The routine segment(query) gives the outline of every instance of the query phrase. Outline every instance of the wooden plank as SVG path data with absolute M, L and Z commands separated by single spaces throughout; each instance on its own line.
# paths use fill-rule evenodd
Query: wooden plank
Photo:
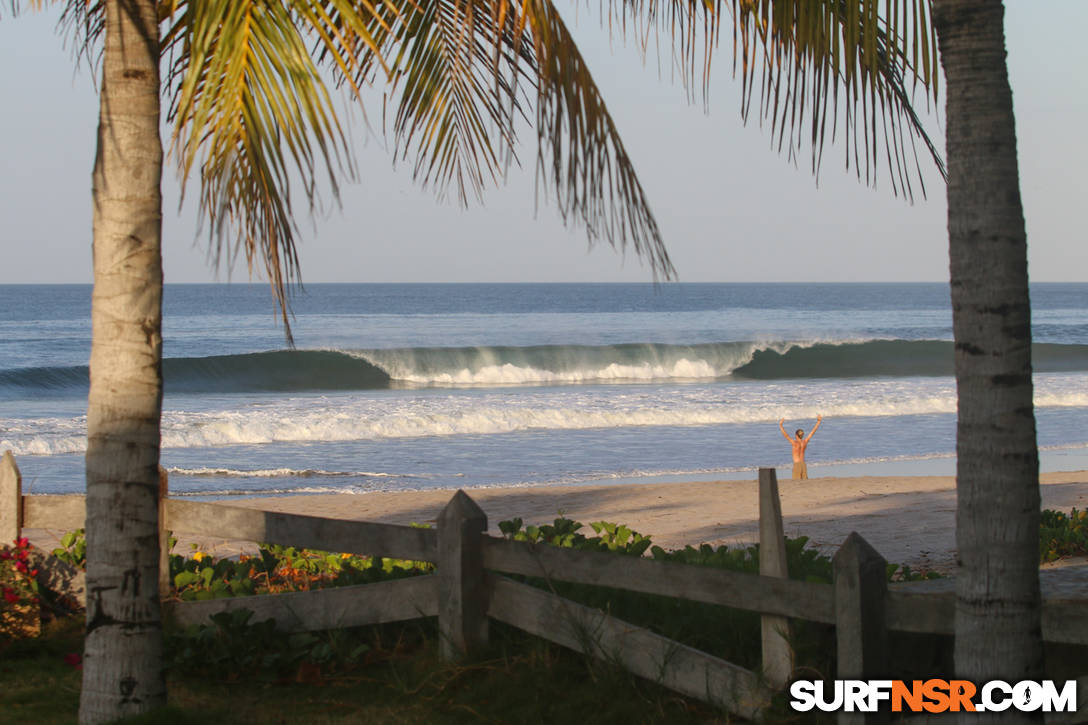
M 12 546 L 21 536 L 21 530 L 23 526 L 23 500 L 21 484 L 21 475 L 12 453 L 8 449 L 0 459 L 0 545 Z
M 396 525 L 324 518 L 266 511 L 221 504 L 168 499 L 165 506 L 166 527 L 176 532 L 298 547 L 392 558 L 432 561 L 436 558 L 436 534 L 435 530 Z
M 885 679 L 888 675 L 888 642 L 885 612 L 887 589 L 887 564 L 883 557 L 856 532 L 852 532 L 833 557 L 833 571 L 835 598 L 838 679 Z M 866 725 L 887 722 L 889 713 L 882 711 L 870 713 L 844 711 L 839 712 L 837 720 L 840 725 Z
M 159 549 L 160 553 L 159 561 L 158 589 L 160 601 L 164 601 L 172 594 L 173 584 L 170 574 L 170 546 L 169 542 L 172 532 L 165 527 L 165 506 L 168 493 L 168 474 L 164 467 L 159 465 L 159 474 L 158 527 Z
M 1042 612 L 1042 628 L 1044 641 L 1084 645 L 1088 645 L 1088 600 L 1073 601 L 1044 602 Z
M 757 720 L 770 701 L 771 692 L 762 686 L 756 674 L 738 666 L 609 616 L 604 612 L 569 601 L 547 592 L 501 577 L 493 577 L 489 616 L 566 647 L 621 666 L 633 673 L 680 693 L 706 701 L 747 719 Z
M 484 537 L 484 566 L 491 570 L 622 589 L 726 606 L 763 613 L 834 624 L 833 592 L 830 585 L 748 574 L 719 569 L 599 552 L 588 552 L 490 537 Z
M 84 495 L 34 495 L 23 497 L 23 527 L 58 530 L 66 532 L 85 527 L 86 509 Z
M 1082 565 L 1049 569 L 1040 572 L 1040 587 L 1043 600 L 1042 621 L 1043 636 L 1045 641 L 1088 645 L 1088 566 Z
M 784 530 L 776 471 L 772 468 L 759 468 L 759 559 L 761 576 L 788 579 L 788 572 Z M 795 658 L 792 647 L 789 620 L 783 616 L 763 614 L 761 620 L 762 671 L 767 682 L 778 689 L 784 689 L 789 682 L 794 668 Z
M 275 620 L 278 628 L 286 632 L 312 631 L 408 620 L 437 615 L 437 578 L 434 574 L 384 582 L 303 592 L 227 598 L 204 601 L 171 602 L 164 604 L 164 613 L 174 625 L 206 624 L 212 614 L 246 608 L 254 612 L 251 621 Z
M 926 593 L 891 590 L 887 595 L 885 602 L 886 627 L 891 630 L 906 632 L 925 633 L 954 634 L 955 594 Z
M 1044 641 L 1071 644 L 1088 644 L 1088 565 L 1041 570 L 1040 575 L 1040 586 L 1043 599 L 1042 626 Z M 901 631 L 952 634 L 955 605 L 955 578 L 950 578 L 895 584 L 891 585 L 886 602 L 886 614 L 889 629 Z
M 482 554 L 482 536 L 487 530 L 487 516 L 463 490 L 458 490 L 437 518 L 438 536 L 437 574 L 438 578 L 440 652 L 445 660 L 455 661 L 474 654 L 486 646 L 488 639 L 488 623 L 487 616 L 488 598 Z

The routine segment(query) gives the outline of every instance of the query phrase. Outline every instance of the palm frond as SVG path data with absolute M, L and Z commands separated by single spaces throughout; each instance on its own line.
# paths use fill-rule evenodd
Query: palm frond
M 644 54 L 666 37 L 665 50 L 684 87 L 692 93 L 699 85 L 706 104 L 712 63 L 720 38 L 720 26 L 726 16 L 733 19 L 733 72 L 742 82 L 741 114 L 746 123 L 755 112 L 761 123 L 767 122 L 775 145 L 793 161 L 804 146 L 810 146 L 812 171 L 819 175 L 825 142 L 843 136 L 847 168 L 855 167 L 858 177 L 875 186 L 882 158 L 886 164 L 894 191 L 913 199 L 912 175 L 924 186 L 916 144 L 920 142 L 943 178 L 945 165 L 914 107 L 915 100 L 936 104 L 939 88 L 936 39 L 930 17 L 930 0 L 645 0 L 612 0 L 601 6 L 602 20 L 624 38 L 633 40 Z
M 894 192 L 913 198 L 911 168 L 925 192 L 915 141 L 921 141 L 943 178 L 945 171 L 939 152 L 925 130 L 913 104 L 918 83 L 925 87 L 924 100 L 937 102 L 936 41 L 928 15 L 930 0 L 753 0 L 731 0 L 734 23 L 734 73 L 740 72 L 742 84 L 742 115 L 748 119 L 757 87 L 759 92 L 758 116 L 769 123 L 780 150 L 785 147 L 791 159 L 805 143 L 806 131 L 811 148 L 813 173 L 818 173 L 830 115 L 832 141 L 837 137 L 840 118 L 843 126 L 846 165 L 869 184 L 876 184 L 881 156 L 886 160 Z
M 360 62 L 354 53 L 367 54 L 375 50 L 363 21 L 337 22 L 331 13 L 351 10 L 357 19 L 368 6 L 343 0 L 279 2 L 275 0 L 204 0 L 175 3 L 176 16 L 164 34 L 163 49 L 175 58 L 167 82 L 171 95 L 168 118 L 174 125 L 173 147 L 183 185 L 195 167 L 199 168 L 201 219 L 209 223 L 214 241 L 212 255 L 217 265 L 228 249 L 228 265 L 241 250 L 251 274 L 259 266 L 271 284 L 290 340 L 287 297 L 289 284 L 300 278 L 292 197 L 292 177 L 300 180 L 313 212 L 316 201 L 319 174 L 323 169 L 333 196 L 338 199 L 338 178 L 353 175 L 348 145 L 327 88 L 312 57 L 308 40 L 313 37 L 348 75 Z
M 518 128 L 535 124 L 538 140 L 537 177 L 544 192 L 553 197 L 564 222 L 583 224 L 591 245 L 601 239 L 620 250 L 629 246 L 647 261 L 655 276 L 671 277 L 674 273 L 644 192 L 601 95 L 561 17 L 550 2 L 499 0 L 402 0 L 388 0 L 378 7 L 385 31 L 372 30 L 394 75 L 387 102 L 393 108 L 390 127 L 399 159 L 411 159 L 416 179 L 444 195 L 452 191 L 463 204 L 503 177 L 508 164 L 517 162 Z M 368 82 L 366 67 L 357 84 Z
M 539 144 L 538 174 L 555 189 L 558 208 L 565 221 L 576 219 L 585 225 L 591 242 L 600 237 L 614 247 L 624 247 L 628 242 L 636 253 L 649 261 L 655 276 L 660 272 L 668 279 L 674 272 L 646 196 L 612 118 L 581 54 L 562 18 L 549 0 L 526 0 L 521 7 L 530 36 L 537 73 L 536 126 Z M 516 48 L 519 41 L 515 34 L 513 40 Z
M 515 149 L 517 120 L 524 118 L 530 99 L 521 91 L 520 78 L 532 83 L 527 73 L 532 62 L 512 55 L 503 38 L 503 30 L 490 6 L 456 0 L 408 0 L 404 3 L 384 2 L 375 21 L 385 25 L 372 31 L 391 65 L 392 77 L 386 99 L 395 99 L 389 124 L 394 139 L 396 159 L 412 161 L 414 178 L 423 185 L 436 189 L 441 197 L 452 191 L 464 205 L 470 193 L 480 200 L 486 187 L 498 182 Z M 364 66 L 359 83 L 370 82 L 371 68 Z
M 590 243 L 602 240 L 647 258 L 655 276 L 671 277 L 672 268 L 644 192 L 601 95 L 560 14 L 550 0 L 162 0 L 163 51 L 171 62 L 167 76 L 168 117 L 175 125 L 173 145 L 183 183 L 197 167 L 200 177 L 200 212 L 213 231 L 212 258 L 217 262 L 244 252 L 250 272 L 259 267 L 271 284 L 290 338 L 286 287 L 299 276 L 291 182 L 302 183 L 313 212 L 319 175 L 324 174 L 337 201 L 339 180 L 354 173 L 347 142 L 323 79 L 331 77 L 359 101 L 365 87 L 387 82 L 397 159 L 411 159 L 416 179 L 444 194 L 453 191 L 463 204 L 503 177 L 508 163 L 515 162 L 519 125 L 534 125 L 538 141 L 537 178 L 566 221 L 584 224 Z M 929 0 L 885 0 L 881 14 L 879 0 L 731 0 L 610 0 L 601 13 L 611 27 L 636 40 L 645 53 L 656 38 L 668 33 L 667 51 L 689 91 L 700 81 L 705 99 L 723 14 L 731 11 L 734 27 L 734 72 L 742 81 L 742 117 L 755 113 L 792 160 L 810 144 L 813 171 L 818 174 L 829 125 L 831 140 L 844 136 L 847 167 L 875 184 L 879 165 L 888 165 L 894 191 L 913 197 L 912 171 L 922 180 L 916 143 L 919 138 L 943 175 L 943 165 L 912 104 L 921 83 L 926 102 L 937 97 L 936 47 L 929 19 Z M 102 30 L 101 0 L 68 0 L 64 17 L 90 48 Z

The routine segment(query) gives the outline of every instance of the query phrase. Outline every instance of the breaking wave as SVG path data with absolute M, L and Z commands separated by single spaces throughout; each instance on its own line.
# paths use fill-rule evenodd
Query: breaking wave
M 169 358 L 164 361 L 164 382 L 168 393 L 280 392 L 364 390 L 417 386 L 436 387 L 495 387 L 531 384 L 578 384 L 582 383 L 743 379 L 782 379 L 929 376 L 952 375 L 952 343 L 947 341 L 870 340 L 834 342 L 733 342 L 687 345 L 651 343 L 595 346 L 563 345 L 512 347 L 414 348 L 351 351 L 329 350 L 276 351 L 192 358 Z M 0 399 L 31 395 L 68 394 L 87 390 L 87 366 L 22 368 L 0 371 Z M 1033 351 L 1035 372 L 1088 371 L 1088 344 L 1035 344 Z

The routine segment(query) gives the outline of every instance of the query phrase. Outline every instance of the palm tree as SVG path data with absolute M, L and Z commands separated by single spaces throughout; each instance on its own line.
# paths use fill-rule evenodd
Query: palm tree
M 312 204 L 319 164 L 327 172 L 335 193 L 337 176 L 352 171 L 346 142 L 314 57 L 354 94 L 377 75 L 393 77 L 403 93 L 395 131 L 407 143 L 417 139 L 422 181 L 480 189 L 488 175 L 498 175 L 503 151 L 514 147 L 514 123 L 527 100 L 523 85 L 538 90 L 538 135 L 554 157 L 554 179 L 563 213 L 585 223 L 591 237 L 631 246 L 665 276 L 672 271 L 655 223 L 614 126 L 560 19 L 540 8 L 519 28 L 517 14 L 493 17 L 494 8 L 441 3 L 373 6 L 341 0 L 322 2 L 178 2 L 169 7 L 147 0 L 111 0 L 88 7 L 78 0 L 68 6 L 69 20 L 104 40 L 99 139 L 94 175 L 94 245 L 95 277 L 87 454 L 88 606 L 80 722 L 101 722 L 159 707 L 165 702 L 157 579 L 157 479 L 162 391 L 161 358 L 161 221 L 160 58 L 175 56 L 167 77 L 176 153 L 183 178 L 200 165 L 201 209 L 209 217 L 219 249 L 242 249 L 250 266 L 262 265 L 287 320 L 286 285 L 297 273 L 289 175 L 298 174 Z M 579 118 L 578 137 L 565 144 L 567 112 Z
M 101 722 L 153 709 L 164 702 L 157 580 L 158 475 L 161 402 L 161 183 L 160 92 L 165 91 L 180 176 L 199 170 L 201 211 L 209 222 L 215 257 L 244 253 L 248 266 L 269 278 L 289 338 L 287 288 L 299 276 L 290 186 L 300 182 L 312 208 L 320 176 L 336 195 L 338 180 L 355 172 L 349 148 L 324 80 L 330 79 L 359 101 L 370 85 L 386 86 L 396 109 L 391 122 L 399 156 L 414 156 L 417 180 L 465 199 L 501 177 L 514 154 L 522 120 L 536 126 L 539 177 L 549 184 L 564 219 L 584 225 L 590 243 L 601 240 L 647 257 L 656 277 L 674 274 L 643 191 L 598 89 L 558 11 L 549 0 L 172 0 L 68 0 L 66 16 L 92 46 L 103 39 L 100 121 L 94 175 L 94 293 L 87 463 L 87 634 L 80 722 Z M 923 21 L 920 46 L 908 42 L 907 15 L 879 16 L 876 2 L 781 0 L 773 3 L 733 0 L 734 68 L 744 81 L 744 116 L 756 108 L 791 157 L 810 144 L 815 172 L 828 129 L 845 135 L 846 165 L 873 182 L 883 158 L 894 189 L 912 196 L 917 138 L 937 157 L 910 104 L 909 79 L 935 90 L 932 41 Z M 706 77 L 724 9 L 718 0 L 635 0 L 605 8 L 609 21 L 633 29 L 669 28 L 685 82 Z M 905 0 L 917 17 L 925 18 L 926 0 Z
M 934 11 L 947 87 L 946 124 L 948 224 L 958 409 L 957 448 L 957 537 L 958 557 L 955 656 L 957 675 L 975 681 L 1041 679 L 1043 672 L 1038 537 L 1040 510 L 1037 449 L 1033 399 L 1026 233 L 1020 194 L 1012 98 L 1007 75 L 1002 3 L 989 0 L 936 0 Z
M 80 722 L 104 722 L 165 704 L 158 580 L 158 474 L 162 393 L 161 352 L 162 343 L 161 176 L 163 151 L 159 134 L 159 59 L 157 10 L 154 2 L 118 2 L 106 3 L 98 143 L 93 175 L 94 275 L 87 456 L 87 628 L 80 713 Z

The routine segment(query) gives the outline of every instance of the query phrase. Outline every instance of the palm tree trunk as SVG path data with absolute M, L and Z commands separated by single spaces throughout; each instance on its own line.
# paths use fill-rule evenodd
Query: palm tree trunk
M 161 616 L 158 595 L 158 473 L 162 388 L 161 365 L 161 195 L 162 147 L 159 131 L 160 98 L 158 25 L 155 0 L 109 0 L 107 4 L 97 152 L 93 176 L 94 222 L 94 279 L 87 457 L 87 628 L 79 722 L 98 724 L 165 705 L 165 685 L 162 672 Z
M 1030 352 L 1031 339 L 1026 236 L 1020 195 L 1013 107 L 1007 75 L 1002 3 L 991 0 L 936 0 L 934 9 L 947 94 L 948 219 L 956 378 L 958 392 L 957 467 L 957 535 L 958 557 L 955 657 L 957 675 L 974 681 L 1040 679 L 1043 665 L 1038 559 L 1040 500 Z M 1003 721 L 1021 717 L 1012 710 L 1004 712 Z

